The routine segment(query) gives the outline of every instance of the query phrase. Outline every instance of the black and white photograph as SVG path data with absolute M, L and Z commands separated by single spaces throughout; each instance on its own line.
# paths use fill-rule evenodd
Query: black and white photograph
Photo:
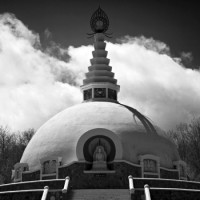
M 38 0 L 0 0 L 0 200 L 200 200 L 200 18 L 199 5 L 195 1 L 175 0 Z

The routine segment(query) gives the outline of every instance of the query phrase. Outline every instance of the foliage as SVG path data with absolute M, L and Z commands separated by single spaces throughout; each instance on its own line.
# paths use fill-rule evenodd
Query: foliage
M 176 130 L 170 131 L 169 132 L 171 138 L 172 138 L 176 145 L 178 149 L 181 159 L 187 163 L 187 170 L 189 178 L 196 181 L 200 181 L 200 118 L 196 119 L 193 119 L 190 124 L 186 124 L 182 123 L 181 124 L 177 126 Z
M 35 132 L 34 129 L 30 129 L 22 132 L 15 133 L 11 133 L 11 132 L 8 127 L 4 127 L 0 126 L 0 184 L 4 183 L 8 183 L 11 182 L 11 175 L 14 164 L 15 164 L 20 161 L 22 155 L 24 150 L 34 133 Z

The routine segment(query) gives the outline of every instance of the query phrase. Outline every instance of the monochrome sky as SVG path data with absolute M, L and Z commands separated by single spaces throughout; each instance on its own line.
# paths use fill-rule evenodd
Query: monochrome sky
M 87 38 L 87 33 L 91 33 L 89 22 L 91 15 L 100 5 L 107 14 L 110 20 L 110 26 L 108 32 L 113 33 L 113 37 L 107 41 L 108 56 L 111 60 L 110 64 L 121 88 L 119 95 L 119 102 L 132 106 L 151 119 L 153 123 L 166 130 L 172 129 L 181 122 L 189 123 L 192 118 L 200 116 L 200 59 L 199 55 L 200 45 L 200 33 L 199 24 L 200 16 L 196 5 L 187 2 L 177 1 L 156 0 L 148 1 L 134 1 L 130 0 L 118 1 L 89 0 L 81 1 L 76 0 L 70 1 L 59 0 L 55 1 L 21 1 L 2 1 L 0 3 L 0 125 L 8 126 L 14 131 L 32 128 L 38 128 L 51 117 L 63 109 L 82 102 L 82 95 L 79 88 L 90 63 L 93 40 Z

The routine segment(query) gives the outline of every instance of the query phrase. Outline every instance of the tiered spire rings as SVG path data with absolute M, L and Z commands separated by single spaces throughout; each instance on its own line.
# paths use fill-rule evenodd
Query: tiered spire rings
M 92 53 L 94 58 L 90 59 L 91 64 L 92 65 L 88 67 L 89 72 L 86 73 L 86 79 L 83 80 L 83 84 L 81 87 L 83 94 L 84 101 L 106 101 L 117 102 L 117 93 L 120 87 L 121 86 L 117 85 L 117 81 L 114 77 L 114 73 L 112 71 L 112 67 L 108 65 L 110 61 L 107 57 L 107 53 L 109 53 L 105 50 L 106 44 L 104 41 L 105 33 L 106 32 L 108 28 L 109 22 L 108 18 L 104 11 L 99 7 L 95 13 L 93 14 L 90 22 L 92 30 L 94 31 L 93 36 L 94 34 L 94 50 Z

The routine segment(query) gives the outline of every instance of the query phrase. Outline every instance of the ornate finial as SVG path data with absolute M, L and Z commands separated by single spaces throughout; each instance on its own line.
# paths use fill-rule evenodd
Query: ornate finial
M 112 34 L 106 33 L 107 29 L 108 30 L 109 25 L 109 21 L 108 17 L 104 11 L 100 8 L 100 5 L 99 7 L 93 14 L 90 21 L 90 25 L 93 32 L 93 33 L 87 35 L 93 36 L 96 33 L 103 33 L 105 36 L 110 37 L 108 36 Z

